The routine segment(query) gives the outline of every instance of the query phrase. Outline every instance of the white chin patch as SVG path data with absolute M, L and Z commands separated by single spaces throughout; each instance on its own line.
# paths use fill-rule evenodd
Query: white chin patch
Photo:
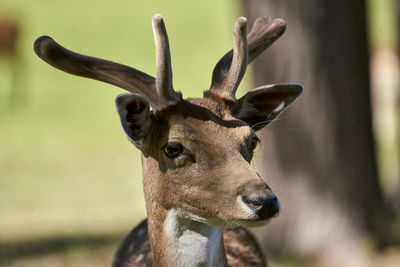
M 191 212 L 180 210 L 180 216 L 198 222 L 203 223 L 210 226 L 217 227 L 224 227 L 226 226 L 226 222 L 222 219 L 217 217 L 204 217 Z
M 223 228 L 234 228 L 242 226 L 243 227 L 255 227 L 262 226 L 268 223 L 271 220 L 258 220 L 258 216 L 255 211 L 243 202 L 242 197 L 238 196 L 236 199 L 236 211 L 234 211 L 236 215 L 234 219 L 223 219 L 219 217 L 205 217 L 188 211 L 180 210 L 176 210 L 174 211 L 179 217 L 206 224 L 206 225 L 214 227 Z

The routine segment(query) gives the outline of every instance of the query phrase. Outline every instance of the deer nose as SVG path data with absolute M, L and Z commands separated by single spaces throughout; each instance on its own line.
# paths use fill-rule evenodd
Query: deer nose
M 280 205 L 279 201 L 275 195 L 271 192 L 264 192 L 266 193 L 258 194 L 253 194 L 245 196 L 242 197 L 243 202 L 257 214 L 260 218 L 261 219 L 268 219 L 278 215 L 280 211 Z

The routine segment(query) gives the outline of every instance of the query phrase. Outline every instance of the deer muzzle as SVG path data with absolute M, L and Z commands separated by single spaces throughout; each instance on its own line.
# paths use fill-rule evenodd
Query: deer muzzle
M 265 192 L 258 193 L 242 196 L 242 200 L 257 216 L 259 220 L 266 220 L 279 215 L 280 209 L 280 204 L 278 199 L 274 193 L 270 190 L 268 188 Z

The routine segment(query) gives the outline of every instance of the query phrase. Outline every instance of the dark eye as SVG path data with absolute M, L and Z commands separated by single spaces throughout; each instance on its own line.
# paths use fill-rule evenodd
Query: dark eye
M 251 150 L 256 150 L 254 149 L 258 146 L 257 145 L 260 141 L 258 137 L 253 137 L 251 140 Z
M 182 154 L 183 152 L 183 145 L 179 143 L 170 143 L 165 146 L 164 151 L 167 157 L 170 158 L 176 158 Z

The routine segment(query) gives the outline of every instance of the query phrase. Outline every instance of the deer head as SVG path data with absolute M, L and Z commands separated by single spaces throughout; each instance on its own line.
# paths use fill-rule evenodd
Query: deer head
M 152 223 L 164 220 L 169 210 L 178 210 L 186 217 L 209 225 L 226 227 L 239 225 L 250 226 L 264 223 L 279 212 L 279 202 L 271 190 L 250 165 L 255 147 L 259 141 L 255 133 L 264 127 L 274 119 L 302 92 L 302 86 L 295 84 L 278 84 L 259 87 L 236 100 L 235 93 L 244 75 L 247 65 L 276 40 L 285 31 L 285 22 L 279 19 L 258 18 L 248 36 L 246 32 L 247 19 L 241 17 L 235 22 L 234 30 L 233 49 L 224 55 L 217 64 L 213 72 L 210 90 L 204 91 L 204 98 L 183 99 L 181 93 L 174 90 L 172 80 L 172 72 L 168 38 L 163 20 L 160 15 L 155 15 L 152 20 L 156 49 L 156 78 L 135 69 L 112 62 L 77 54 L 62 47 L 49 37 L 42 36 L 34 44 L 35 53 L 45 61 L 55 67 L 69 73 L 98 80 L 124 88 L 131 93 L 119 95 L 116 100 L 116 104 L 122 126 L 129 140 L 142 152 L 143 181 L 150 231 Z

